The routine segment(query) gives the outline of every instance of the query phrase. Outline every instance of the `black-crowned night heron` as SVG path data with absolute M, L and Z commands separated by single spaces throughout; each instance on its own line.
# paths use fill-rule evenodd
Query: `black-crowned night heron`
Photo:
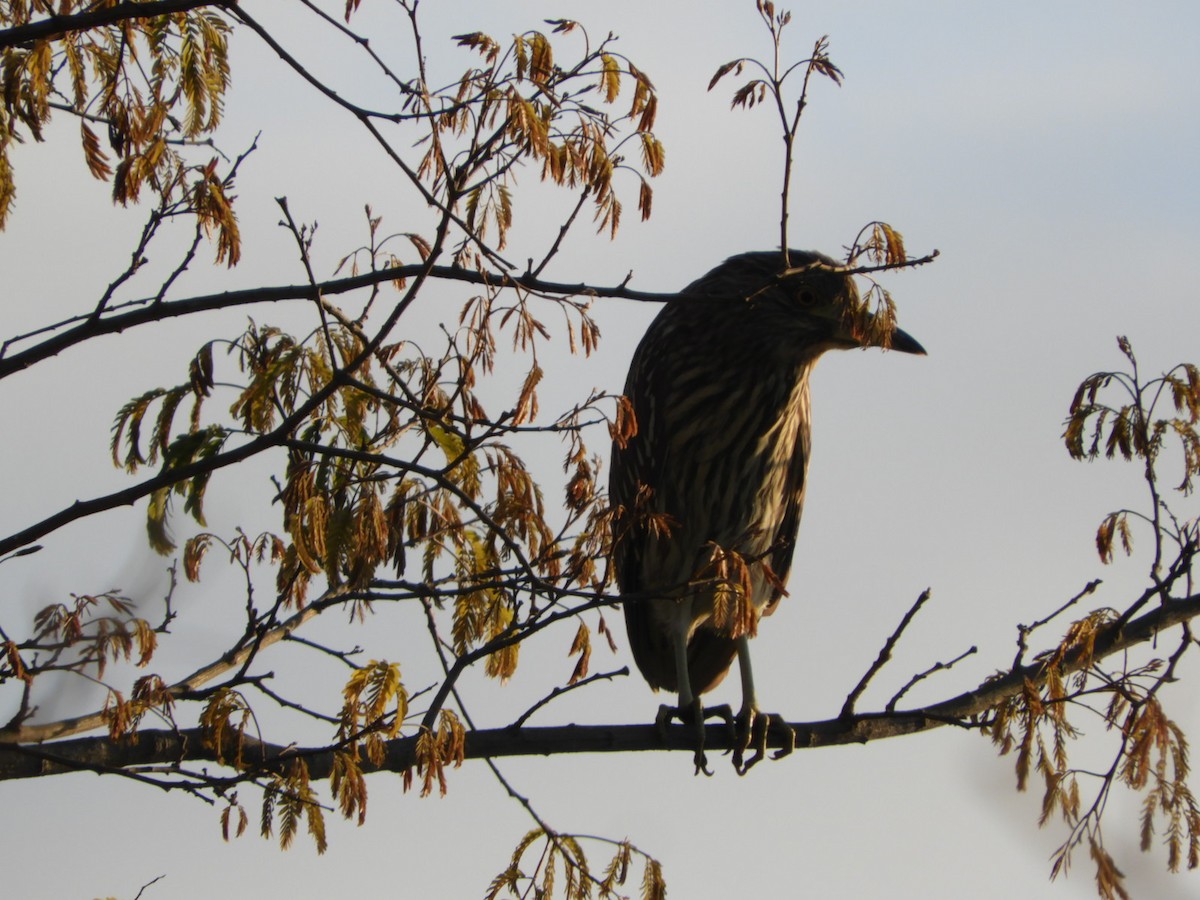
M 762 616 L 770 614 L 784 594 L 804 499 L 810 444 L 809 376 L 818 358 L 828 350 L 880 345 L 908 353 L 925 353 L 916 339 L 877 320 L 861 304 L 852 278 L 824 255 L 792 249 L 786 274 L 782 252 L 753 252 L 732 257 L 690 285 L 660 311 L 636 350 L 624 389 L 636 418 L 637 434 L 613 445 L 609 495 L 614 511 L 614 564 L 634 659 L 652 688 L 678 692 L 678 707 L 660 709 L 660 726 L 673 716 L 697 728 L 697 770 L 704 769 L 702 695 L 717 686 L 738 657 L 743 691 L 738 727 L 742 749 L 754 738 L 765 748 L 767 717 L 759 716 L 747 644 Z

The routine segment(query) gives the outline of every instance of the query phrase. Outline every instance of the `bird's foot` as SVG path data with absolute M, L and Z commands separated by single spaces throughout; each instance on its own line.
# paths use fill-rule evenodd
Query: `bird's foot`
M 656 725 L 661 739 L 665 742 L 667 725 L 674 719 L 693 730 L 695 775 L 703 774 L 711 777 L 713 773 L 708 767 L 707 758 L 705 751 L 706 736 L 705 723 L 707 719 L 714 718 L 722 719 L 733 734 L 736 734 L 734 717 L 728 704 L 705 708 L 697 697 L 691 704 L 684 706 L 661 705 L 656 718 Z
M 737 739 L 733 755 L 733 765 L 740 775 L 744 775 L 755 765 L 767 756 L 768 735 L 773 731 L 782 736 L 782 746 L 772 754 L 772 759 L 779 759 L 792 753 L 795 748 L 795 732 L 782 717 L 776 714 L 764 713 L 752 708 L 741 710 L 737 718 Z M 754 751 L 753 755 L 746 761 L 745 752 L 752 747 Z

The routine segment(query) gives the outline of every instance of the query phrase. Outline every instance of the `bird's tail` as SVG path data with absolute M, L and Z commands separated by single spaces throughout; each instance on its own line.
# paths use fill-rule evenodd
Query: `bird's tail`
M 678 692 L 679 687 L 675 669 L 672 636 L 650 612 L 650 603 L 643 600 L 630 600 L 623 604 L 629 641 L 636 665 L 652 688 Z M 694 695 L 699 696 L 715 688 L 724 679 L 737 655 L 737 641 L 702 625 L 694 631 L 688 645 L 688 660 L 689 678 Z

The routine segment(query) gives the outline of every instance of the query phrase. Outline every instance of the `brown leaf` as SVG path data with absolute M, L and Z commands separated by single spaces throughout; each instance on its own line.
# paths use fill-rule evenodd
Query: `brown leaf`
M 708 84 L 707 90 L 710 91 L 716 86 L 721 79 L 731 71 L 736 70 L 735 74 L 740 74 L 743 68 L 743 61 L 739 59 L 726 63 L 719 67 Z
M 85 121 L 81 121 L 81 134 L 86 163 L 92 176 L 100 180 L 104 180 L 111 176 L 112 170 L 108 163 L 108 158 L 101 148 L 97 137 Z

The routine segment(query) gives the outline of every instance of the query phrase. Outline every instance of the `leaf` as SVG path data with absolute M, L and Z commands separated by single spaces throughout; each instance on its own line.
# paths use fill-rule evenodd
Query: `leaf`
M 149 448 L 149 462 L 154 463 L 161 454 L 165 456 L 171 441 L 171 434 L 174 416 L 179 404 L 188 391 L 187 387 L 180 387 L 167 392 L 163 395 L 159 413 L 154 428 L 154 435 Z
M 757 103 L 765 100 L 768 86 L 765 82 L 755 79 L 738 89 L 735 93 L 731 102 L 731 109 L 740 106 L 747 109 L 753 108 Z
M 888 264 L 899 264 L 904 262 L 907 257 L 902 236 L 899 232 L 886 223 L 880 222 L 875 226 L 883 234 L 883 242 L 886 248 L 883 261 Z
M 648 183 L 643 180 L 640 184 L 639 190 L 638 209 L 641 214 L 642 221 L 648 220 L 651 215 L 652 211 L 653 192 Z
M 629 117 L 639 117 L 634 129 L 639 132 L 647 132 L 653 129 L 657 111 L 657 95 L 649 78 L 629 62 L 628 67 L 629 74 L 635 79 L 634 97 L 630 108 Z
M 515 673 L 519 660 L 520 651 L 522 644 L 518 641 L 511 641 L 490 653 L 485 666 L 485 674 L 490 678 L 498 680 L 505 685 Z M 495 607 L 488 634 L 489 640 L 494 640 L 508 630 L 513 618 L 512 607 L 506 603 L 498 603 Z
M 433 422 L 426 422 L 425 427 L 427 432 L 442 451 L 447 461 L 448 474 L 461 489 L 472 499 L 476 498 L 480 489 L 480 481 L 479 464 L 474 455 L 466 451 L 465 443 L 460 435 Z
M 630 440 L 638 435 L 638 424 L 632 402 L 625 394 L 616 398 L 615 418 L 608 425 L 609 435 L 619 449 L 627 449 Z
M 334 762 L 330 777 L 330 792 L 339 802 L 339 808 L 344 818 L 349 819 L 356 816 L 358 826 L 365 824 L 367 792 L 366 782 L 361 768 L 353 753 L 342 751 L 334 751 Z
M 432 246 L 424 237 L 419 234 L 408 231 L 405 235 L 413 246 L 415 247 L 422 261 L 427 261 L 432 253 Z
M 621 84 L 621 68 L 616 58 L 607 53 L 600 53 L 601 69 L 599 86 L 604 93 L 605 102 L 610 103 L 615 101 L 619 95 Z
M 554 71 L 554 64 L 552 46 L 546 37 L 539 32 L 534 31 L 529 34 L 529 42 L 531 51 L 529 73 L 530 78 L 534 83 L 542 85 L 549 83 Z
M 589 668 L 589 663 L 591 654 L 590 631 L 584 622 L 580 622 L 572 644 L 568 652 L 568 656 L 579 655 L 577 662 L 568 684 L 574 684 L 587 676 Z
M 20 655 L 19 648 L 15 641 L 10 639 L 4 641 L 3 645 L 4 653 L 11 671 L 11 676 L 21 680 L 28 684 L 32 681 Z
M 641 887 L 641 900 L 666 900 L 666 885 L 662 874 L 661 865 L 657 860 L 648 858 L 645 865 Z
M 147 512 L 147 533 L 150 546 L 161 555 L 169 555 L 175 550 L 176 546 L 168 526 L 168 521 L 170 513 L 170 488 L 159 488 L 150 495 Z
M 492 38 L 480 32 L 456 35 L 451 38 L 461 46 L 476 50 L 490 63 L 494 63 L 498 58 L 501 51 L 500 45 Z
M 148 664 L 157 648 L 157 634 L 147 621 L 136 617 L 132 622 L 134 629 L 134 637 L 138 650 L 138 659 L 134 664 L 138 667 L 143 667 Z
M 1105 457 L 1111 460 L 1119 451 L 1125 460 L 1130 460 L 1133 454 L 1130 416 L 1131 412 L 1131 407 L 1123 407 L 1111 426 L 1105 449 Z
M 514 425 L 519 425 L 535 420 L 538 413 L 537 386 L 543 378 L 543 370 L 535 363 L 527 374 L 522 386 L 512 420 Z
M 605 870 L 603 879 L 600 884 L 601 890 L 610 892 L 618 885 L 623 885 L 628 877 L 628 872 L 632 858 L 632 846 L 626 841 L 622 841 L 618 846 L 617 850 Z
M 245 732 L 251 718 L 251 711 L 243 696 L 231 688 L 220 688 L 208 698 L 198 721 L 203 733 L 205 745 L 216 752 L 218 762 L 239 769 L 244 768 L 243 756 Z M 270 835 L 270 824 L 268 818 L 264 824 L 264 835 Z M 231 758 L 230 749 L 234 751 Z
M 1115 512 L 1104 519 L 1096 530 L 1096 549 L 1100 556 L 1100 563 L 1112 563 L 1112 534 L 1116 526 L 1116 516 Z
M 1078 460 L 1086 458 L 1083 442 L 1084 427 L 1087 419 L 1091 412 L 1090 408 L 1081 408 L 1073 405 L 1063 437 L 1066 448 L 1071 458 Z
M 105 180 L 112 175 L 112 169 L 108 162 L 108 158 L 101 148 L 98 138 L 90 128 L 85 120 L 81 120 L 81 135 L 85 158 L 89 170 L 92 176 L 100 180 Z
M 158 388 L 149 391 L 125 404 L 118 413 L 112 427 L 113 436 L 109 445 L 114 465 L 123 467 L 130 473 L 135 472 L 146 460 L 141 451 L 140 442 L 141 425 L 152 402 L 169 393 L 164 389 Z M 120 449 L 123 437 L 126 450 L 122 460 Z
M 816 41 L 810 63 L 810 69 L 828 78 L 838 86 L 842 84 L 844 76 L 840 69 L 832 62 L 828 55 L 829 41 L 827 34 Z
M 192 200 L 195 212 L 207 236 L 216 235 L 216 263 L 225 263 L 230 269 L 240 261 L 241 249 L 241 240 L 237 217 L 233 209 L 231 197 L 226 194 L 226 186 L 211 173 L 207 173 L 194 184 L 192 195 Z
M 1117 336 L 1118 349 L 1125 355 L 1131 365 L 1136 367 L 1136 360 L 1129 339 L 1124 336 Z
M 186 433 L 178 436 L 163 453 L 163 472 L 191 466 L 217 456 L 222 450 L 230 432 L 220 426 L 214 425 L 200 431 Z M 185 496 L 184 511 L 191 514 L 197 524 L 204 525 L 203 502 L 205 491 L 211 475 L 211 470 L 203 470 L 176 483 L 171 488 L 174 492 Z
M 1104 900 L 1130 900 L 1130 896 L 1123 886 L 1124 875 L 1116 865 L 1113 859 L 1103 847 L 1094 839 L 1090 838 L 1089 843 L 1090 854 L 1096 866 L 1095 878 L 1098 892 Z
M 285 777 L 276 781 L 280 808 L 280 847 L 288 850 L 298 829 L 299 822 L 303 817 L 307 824 L 307 830 L 314 841 L 318 854 L 323 854 L 327 847 L 323 812 L 310 785 L 308 767 L 302 758 L 292 760 Z
M 9 160 L 7 143 L 0 143 L 0 230 L 5 227 L 16 196 L 16 189 L 13 177 L 13 171 Z
M 208 341 L 196 354 L 189 365 L 189 375 L 191 391 L 199 397 L 208 397 L 215 386 L 213 378 L 213 341 Z
M 646 132 L 640 132 L 643 169 L 651 176 L 661 175 L 665 167 L 665 150 L 663 144 L 652 135 Z M 642 218 L 648 218 L 647 212 Z
M 710 92 L 729 72 L 734 71 L 735 74 L 740 74 L 744 66 L 744 60 L 738 59 L 724 64 L 720 66 L 709 82 L 707 89 Z

